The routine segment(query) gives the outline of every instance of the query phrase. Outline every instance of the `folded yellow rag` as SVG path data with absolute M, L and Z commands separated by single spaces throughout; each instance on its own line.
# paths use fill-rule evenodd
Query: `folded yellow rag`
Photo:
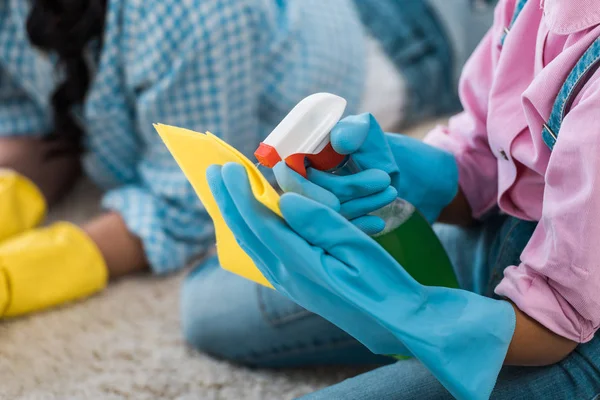
M 272 287 L 256 267 L 251 259 L 238 245 L 233 234 L 225 222 L 209 188 L 206 176 L 207 167 L 214 164 L 223 165 L 230 162 L 240 163 L 247 171 L 253 194 L 257 200 L 277 214 L 281 216 L 279 208 L 279 195 L 251 161 L 234 148 L 209 132 L 203 134 L 180 128 L 160 124 L 156 124 L 155 128 L 193 187 L 214 222 L 216 237 L 218 257 L 222 268 L 265 286 Z

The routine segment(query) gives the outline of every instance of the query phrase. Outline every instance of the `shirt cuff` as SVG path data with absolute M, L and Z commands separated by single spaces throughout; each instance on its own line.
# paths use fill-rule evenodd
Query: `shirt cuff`
M 485 149 L 474 148 L 450 133 L 448 128 L 443 126 L 438 126 L 426 136 L 424 141 L 433 146 L 446 151 L 454 155 L 458 167 L 459 179 L 459 186 L 467 201 L 471 208 L 473 217 L 477 219 L 481 217 L 497 205 L 498 190 L 497 169 L 497 161 L 493 156 L 491 157 Z
M 44 120 L 30 113 L 28 109 L 23 109 L 21 113 L 5 115 L 5 110 L 0 110 L 0 137 L 22 136 L 35 137 L 46 136 L 51 131 L 52 127 Z
M 171 205 L 167 205 L 162 199 L 152 194 L 142 187 L 134 186 L 127 186 L 110 191 L 103 197 L 102 206 L 106 209 L 113 210 L 120 214 L 131 233 L 139 237 L 142 242 L 147 259 L 153 271 L 157 274 L 166 274 L 182 268 L 193 258 L 200 255 L 213 244 L 213 228 L 210 218 L 206 215 L 206 221 L 202 221 L 201 216 L 190 217 L 189 213 Z M 188 220 L 188 224 L 180 223 L 183 219 Z
M 519 267 L 513 266 L 504 269 L 504 278 L 496 288 L 495 293 L 500 296 L 506 297 L 512 301 L 519 309 L 556 334 L 579 343 L 585 343 L 592 339 L 598 327 L 594 327 L 592 323 L 581 316 L 549 282 L 547 277 L 541 275 L 522 263 Z

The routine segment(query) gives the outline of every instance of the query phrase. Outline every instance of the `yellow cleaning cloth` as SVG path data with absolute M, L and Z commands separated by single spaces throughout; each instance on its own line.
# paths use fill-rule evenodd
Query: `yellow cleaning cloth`
M 253 193 L 256 199 L 271 210 L 281 216 L 279 208 L 279 195 L 251 161 L 234 148 L 209 132 L 203 134 L 180 128 L 155 123 L 155 128 L 193 187 L 212 219 L 215 226 L 218 256 L 222 268 L 265 286 L 272 287 L 256 267 L 251 259 L 238 245 L 233 234 L 226 224 L 212 195 L 206 177 L 207 168 L 211 165 L 216 164 L 223 165 L 229 162 L 235 162 L 241 164 L 247 171 Z

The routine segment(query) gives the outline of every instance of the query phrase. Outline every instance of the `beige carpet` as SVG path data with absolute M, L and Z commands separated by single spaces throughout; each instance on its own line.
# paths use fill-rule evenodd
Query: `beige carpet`
M 101 294 L 85 301 L 55 310 L 8 322 L 0 322 L 0 399 L 216 399 L 291 399 L 341 380 L 357 371 L 286 371 L 282 372 L 252 371 L 217 361 L 188 349 L 182 341 L 179 319 L 179 285 L 186 271 L 165 279 L 138 275 L 113 284 Z M 86 182 L 78 186 L 72 196 L 51 214 L 51 219 L 64 219 L 80 221 L 96 211 L 99 192 Z M 418 134 L 427 129 L 423 127 L 412 132 Z

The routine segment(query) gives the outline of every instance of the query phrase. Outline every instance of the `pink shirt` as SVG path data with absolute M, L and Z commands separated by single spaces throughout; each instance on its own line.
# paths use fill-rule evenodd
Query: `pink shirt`
M 556 333 L 577 342 L 589 342 L 600 325 L 600 73 L 596 73 L 583 87 L 564 121 L 552 154 L 542 139 L 542 125 L 548 118 L 557 95 L 568 75 L 585 51 L 600 35 L 600 0 L 559 0 L 529 0 L 501 48 L 500 41 L 504 28 L 510 25 L 517 0 L 501 0 L 496 12 L 494 25 L 464 68 L 460 89 L 464 112 L 452 118 L 448 127 L 437 127 L 427 138 L 427 142 L 454 153 L 459 166 L 460 185 L 477 218 L 497 205 L 506 213 L 522 219 L 540 221 L 521 258 L 522 264 L 506 268 L 503 280 L 496 289 L 496 293 L 510 299 L 523 311 Z

